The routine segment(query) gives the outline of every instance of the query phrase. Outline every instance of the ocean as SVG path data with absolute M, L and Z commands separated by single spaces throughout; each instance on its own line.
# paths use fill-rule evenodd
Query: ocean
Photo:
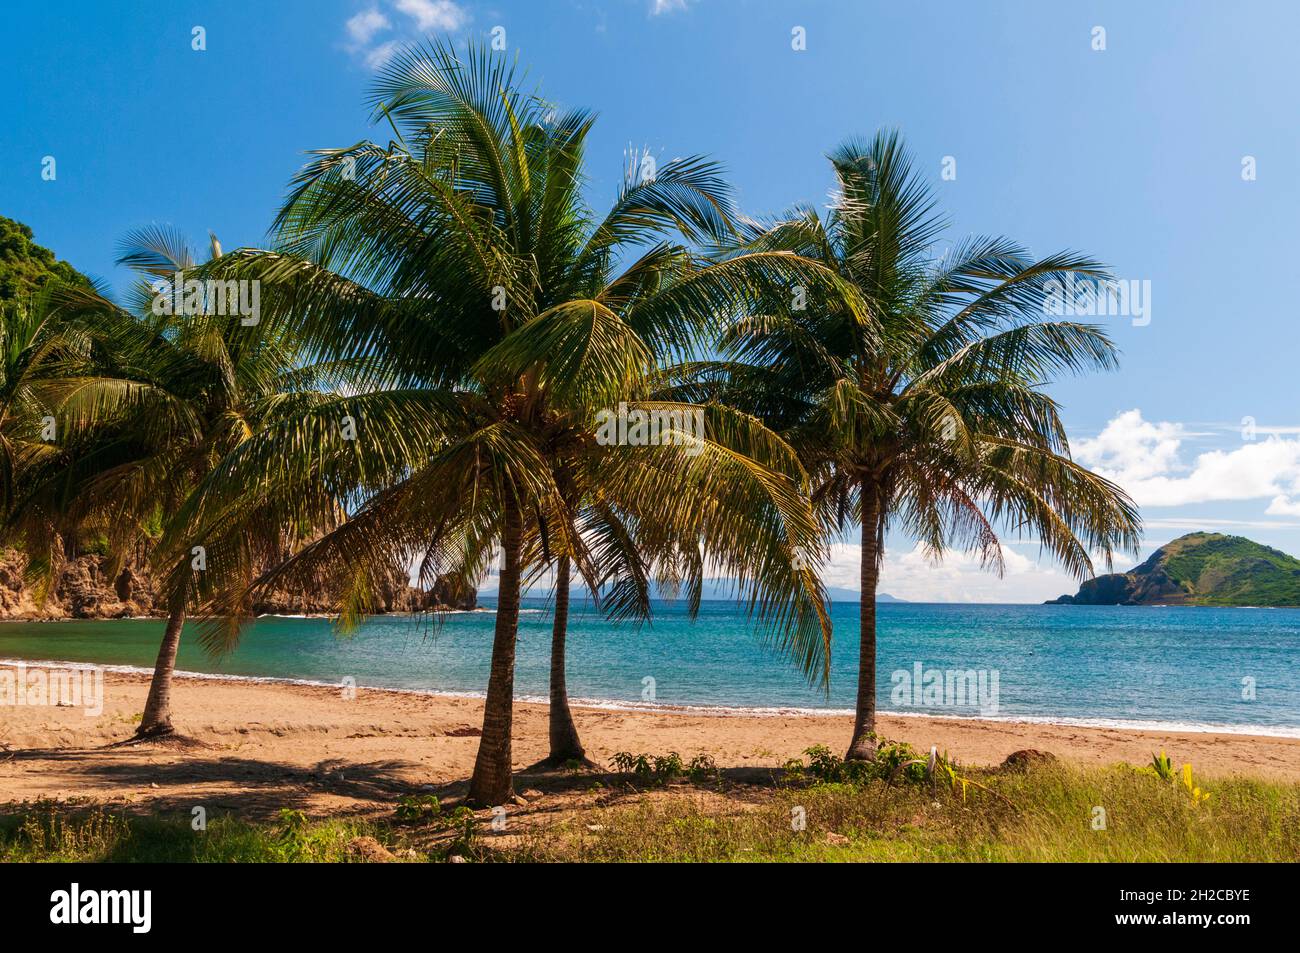
M 1179 607 L 1108 607 L 900 603 L 878 606 L 878 705 L 882 712 L 1110 726 L 1232 731 L 1300 737 L 1300 610 Z M 848 602 L 834 604 L 835 643 L 829 692 L 808 683 L 790 662 L 765 645 L 733 602 L 706 602 L 693 623 L 680 603 L 659 603 L 651 624 L 609 625 L 590 607 L 575 603 L 568 642 L 568 682 L 573 700 L 616 707 L 682 707 L 723 714 L 736 709 L 771 714 L 851 710 L 856 686 L 858 607 Z M 189 673 L 340 684 L 472 695 L 485 690 L 494 614 L 483 611 L 447 615 L 439 624 L 423 617 L 374 617 L 352 637 L 337 637 L 328 619 L 263 618 L 250 625 L 235 653 L 212 659 L 195 643 L 195 626 L 187 626 L 176 667 Z M 0 622 L 0 659 L 51 660 L 151 669 L 163 623 L 151 619 L 44 623 Z M 546 698 L 551 615 L 545 600 L 527 600 L 520 621 L 516 697 Z

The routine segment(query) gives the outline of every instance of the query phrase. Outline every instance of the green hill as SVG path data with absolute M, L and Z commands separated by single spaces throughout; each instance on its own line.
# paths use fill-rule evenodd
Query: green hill
M 89 286 L 89 280 L 66 262 L 58 260 L 50 250 L 35 243 L 32 230 L 25 224 L 0 216 L 0 306 L 14 300 L 23 300 L 51 280 Z
M 1203 532 L 1185 535 L 1156 550 L 1144 563 L 1129 572 L 1099 576 L 1082 584 L 1078 593 L 1051 600 L 1051 604 L 1106 605 L 1136 605 L 1169 604 L 1216 606 L 1300 606 L 1300 559 L 1242 537 Z

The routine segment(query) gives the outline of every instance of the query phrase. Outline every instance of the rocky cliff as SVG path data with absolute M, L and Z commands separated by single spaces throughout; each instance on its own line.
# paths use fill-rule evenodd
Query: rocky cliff
M 0 550 L 0 619 L 102 619 L 165 615 L 165 609 L 158 602 L 152 580 L 143 568 L 129 564 L 111 578 L 107 570 L 109 559 L 89 553 L 68 561 L 61 569 L 52 593 L 42 606 L 23 576 L 27 558 L 16 550 Z M 434 609 L 475 609 L 477 592 L 471 588 L 459 591 L 441 577 L 430 592 L 411 587 L 401 573 L 395 573 L 379 594 L 384 613 L 428 611 Z M 331 598 L 325 593 L 298 593 L 276 589 L 253 604 L 254 614 L 329 614 L 337 610 Z

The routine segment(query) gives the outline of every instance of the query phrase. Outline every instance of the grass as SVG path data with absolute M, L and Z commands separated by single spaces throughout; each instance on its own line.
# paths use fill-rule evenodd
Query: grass
M 216 818 L 205 832 L 192 831 L 185 821 L 116 814 L 95 806 L 36 805 L 0 819 L 0 861 L 140 861 L 245 862 L 352 861 L 360 859 L 348 846 L 355 837 L 372 837 L 403 860 L 444 860 L 451 852 L 480 861 L 621 862 L 835 861 L 1291 861 L 1300 860 L 1300 785 L 1241 779 L 1198 781 L 1210 798 L 1196 801 L 1178 778 L 1163 780 L 1151 769 L 1123 765 L 1101 769 L 1046 763 L 1021 771 L 968 771 L 964 797 L 959 783 L 897 780 L 823 781 L 805 772 L 766 786 L 730 783 L 723 777 L 646 781 L 629 774 L 615 787 L 622 793 L 571 806 L 558 821 L 527 825 L 503 839 L 490 832 L 490 813 L 480 813 L 465 832 L 466 815 L 422 814 L 406 798 L 391 820 L 311 819 L 286 811 L 277 822 L 255 823 L 231 817 Z
M 1162 781 L 1149 770 L 1123 766 L 1097 770 L 1045 764 L 1023 773 L 971 772 L 965 798 L 946 785 L 889 785 L 877 779 L 865 783 L 823 782 L 777 788 L 770 797 L 744 811 L 720 809 L 686 797 L 614 810 L 540 832 L 510 859 L 561 861 L 1002 861 L 1130 862 L 1295 861 L 1300 859 L 1300 785 L 1233 779 L 1202 784 L 1211 797 L 1198 803 L 1180 783 Z
M 42 802 L 0 817 L 0 862 L 167 862 L 192 863 L 253 862 L 349 862 L 361 859 L 348 845 L 357 837 L 372 837 L 390 851 L 401 847 L 388 825 L 353 819 L 310 820 L 297 811 L 284 811 L 276 823 L 254 823 L 231 816 L 213 818 L 205 830 L 195 831 L 186 819 L 135 816 L 96 805 L 70 805 Z

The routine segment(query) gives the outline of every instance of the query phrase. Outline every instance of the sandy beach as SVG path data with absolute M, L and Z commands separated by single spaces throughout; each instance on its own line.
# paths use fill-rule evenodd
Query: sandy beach
M 258 816 L 287 807 L 320 813 L 389 811 L 397 797 L 428 786 L 450 791 L 472 771 L 482 713 L 479 699 L 362 689 L 349 701 L 338 688 L 179 677 L 173 697 L 177 728 L 197 743 L 183 748 L 157 745 L 109 748 L 131 734 L 146 697 L 148 677 L 131 673 L 107 673 L 103 714 L 90 718 L 78 708 L 7 706 L 0 721 L 0 803 L 50 798 L 124 802 L 144 811 L 204 803 Z M 1087 765 L 1148 762 L 1152 751 L 1165 749 L 1177 763 L 1190 761 L 1201 775 L 1239 775 L 1300 781 L 1300 739 L 884 716 L 881 732 L 925 750 L 934 744 L 969 765 L 995 765 L 1015 750 L 1035 748 Z M 771 769 L 820 742 L 838 751 L 849 737 L 850 720 L 842 716 L 724 716 L 578 708 L 574 713 L 590 757 L 606 765 L 616 751 L 711 755 L 722 768 Z M 523 770 L 546 755 L 546 706 L 520 702 L 515 708 L 514 763 Z M 521 792 L 530 787 L 526 773 L 515 784 Z

